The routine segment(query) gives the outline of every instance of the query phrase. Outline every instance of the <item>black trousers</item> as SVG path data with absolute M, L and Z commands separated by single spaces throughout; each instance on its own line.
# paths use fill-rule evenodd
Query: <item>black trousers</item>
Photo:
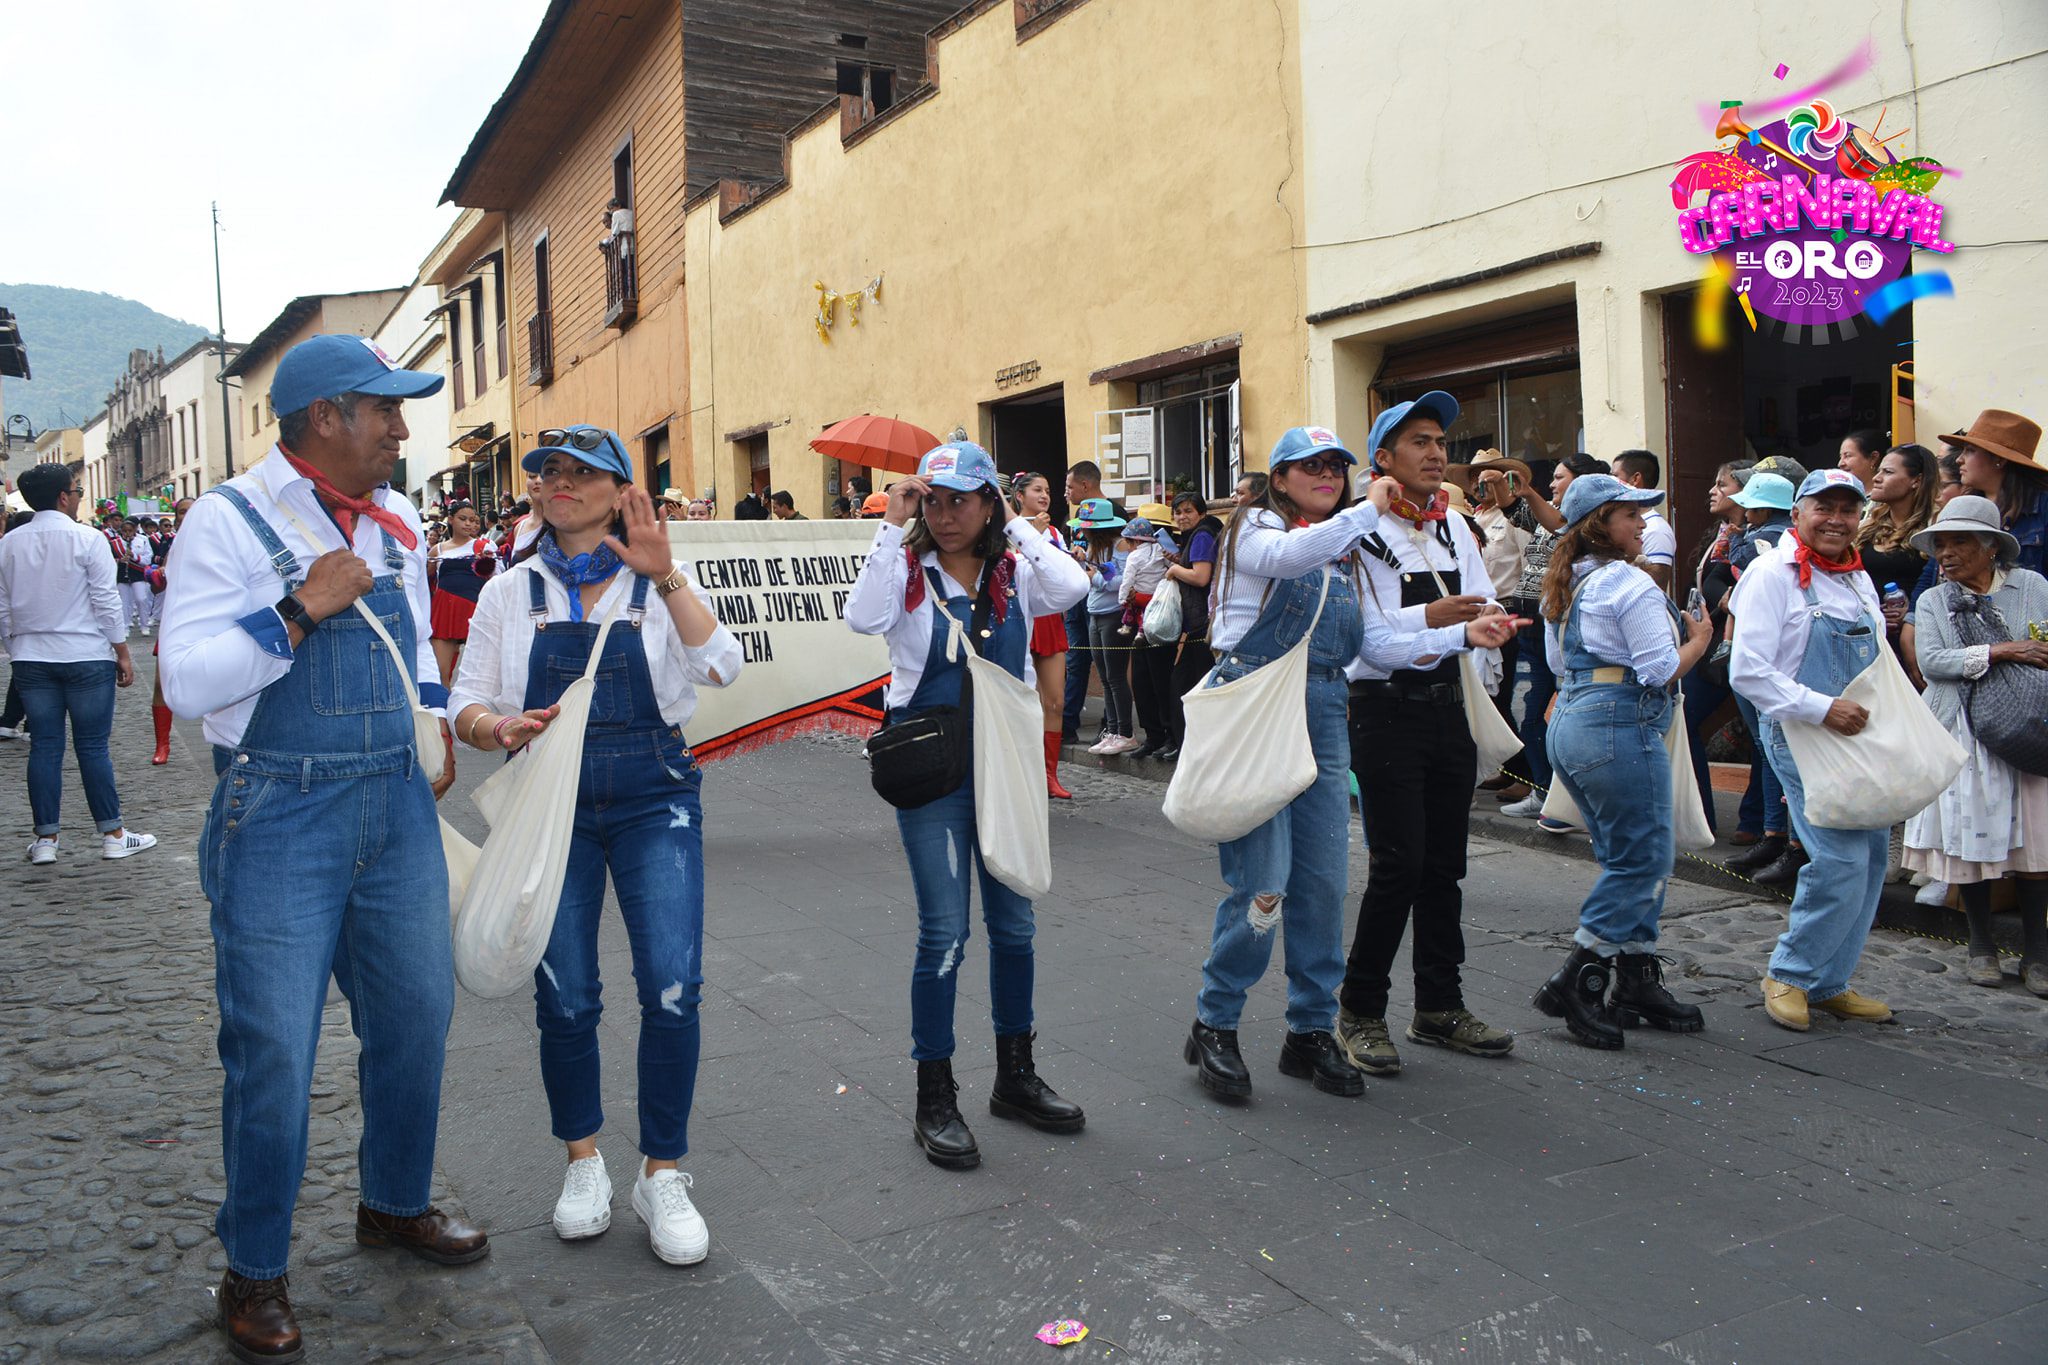
M 1339 998 L 1344 1008 L 1360 1016 L 1385 1017 L 1393 965 L 1412 914 L 1414 924 L 1412 959 L 1417 1011 L 1445 1011 L 1463 1007 L 1459 972 L 1464 959 L 1461 915 L 1470 805 L 1476 780 L 1476 752 L 1460 706 L 1381 698 L 1353 697 L 1348 716 L 1353 771 L 1359 783 L 1370 841 L 1369 873 Z
M 1165 709 L 1165 698 L 1170 681 L 1172 646 L 1145 645 L 1135 631 L 1132 639 L 1138 642 L 1131 655 L 1131 683 L 1139 726 L 1148 742 L 1157 741 L 1163 748 L 1170 735 Z
M 1171 746 L 1177 748 L 1184 744 L 1186 731 L 1182 698 L 1197 686 L 1214 666 L 1215 658 L 1206 638 L 1196 639 L 1184 639 L 1178 646 L 1178 657 L 1171 664 L 1166 703 L 1166 716 Z
M 25 708 L 20 700 L 18 687 L 11 675 L 5 694 L 4 709 L 0 709 L 0 727 L 20 729 L 25 717 Z

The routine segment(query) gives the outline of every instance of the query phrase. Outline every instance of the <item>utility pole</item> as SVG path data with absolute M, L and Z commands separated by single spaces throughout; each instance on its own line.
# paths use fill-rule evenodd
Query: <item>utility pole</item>
M 217 379 L 222 399 L 223 429 L 222 433 L 225 475 L 231 478 L 234 473 L 232 450 L 234 426 L 232 407 L 225 370 L 228 362 L 228 344 L 226 340 L 219 251 L 219 218 L 217 200 L 211 204 L 216 289 L 218 340 L 218 368 Z M 202 448 L 202 481 L 204 476 Z

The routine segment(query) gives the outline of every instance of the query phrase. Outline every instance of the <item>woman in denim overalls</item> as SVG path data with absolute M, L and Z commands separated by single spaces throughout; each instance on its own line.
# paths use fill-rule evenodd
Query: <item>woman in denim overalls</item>
M 586 731 L 566 879 L 549 943 L 535 978 L 541 1069 L 555 1136 L 567 1144 L 568 1169 L 552 1223 L 564 1240 L 596 1236 L 609 1226 L 612 1188 L 596 1143 L 600 1126 L 598 925 L 609 868 L 631 949 L 641 1017 L 638 1053 L 639 1166 L 631 1200 L 660 1259 L 694 1265 L 708 1254 L 708 1232 L 687 1191 L 692 1179 L 680 1171 L 698 1063 L 704 893 L 701 775 L 683 735 L 699 685 L 728 686 L 741 670 L 741 649 L 673 561 L 667 535 L 646 492 L 630 486 L 633 465 L 616 436 L 597 427 L 542 432 L 543 446 L 525 455 L 524 468 L 540 476 L 542 531 L 530 556 L 485 584 L 449 706 L 458 736 L 477 748 L 517 751 L 546 729 L 568 684 L 583 675 L 595 642 L 603 640 Z
M 886 700 L 891 724 L 920 711 L 958 705 L 965 663 L 942 611 L 959 623 L 980 655 L 1029 682 L 1028 646 L 1034 617 L 1063 612 L 1087 595 L 1087 575 L 1022 516 L 1009 516 L 989 454 L 969 441 L 941 445 L 923 456 L 918 473 L 891 486 L 885 518 L 845 608 L 846 623 L 856 633 L 885 636 L 893 669 Z M 911 984 L 911 1033 L 919 1085 L 913 1135 L 934 1165 L 964 1170 L 979 1165 L 979 1150 L 958 1109 L 952 1067 L 957 972 L 969 937 L 971 887 L 978 880 L 989 941 L 990 993 L 998 1066 L 989 1112 L 1051 1132 L 1076 1132 L 1085 1124 L 1081 1107 L 1059 1096 L 1037 1076 L 1033 1059 L 1033 904 L 986 872 L 979 851 L 972 772 L 954 793 L 896 813 L 917 897 L 920 930 Z
M 1780 937 L 1761 987 L 1770 1019 L 1796 1032 L 1809 1028 L 1812 1008 L 1849 1020 L 1880 1023 L 1892 1017 L 1888 1007 L 1847 987 L 1874 919 L 1887 862 L 1888 829 L 1849 830 L 1815 826 L 1806 817 L 1803 782 L 1784 738 L 1784 722 L 1795 720 L 1854 736 L 1869 722 L 1866 709 L 1840 695 L 1875 658 L 1885 639 L 1881 606 L 1852 540 L 1867 493 L 1851 473 L 1836 469 L 1814 471 L 1800 484 L 1792 528 L 1777 545 L 1754 560 L 1738 584 L 1732 608 L 1736 624 L 1730 663 L 1731 685 L 1754 704 L 1762 718 L 1760 742 L 1784 789 L 1793 830 L 1812 861 L 1800 870 L 1786 932 Z
M 1713 630 L 1703 618 L 1685 617 L 1687 641 L 1680 647 L 1671 631 L 1672 604 L 1652 578 L 1632 562 L 1641 552 L 1645 506 L 1663 501 L 1659 491 L 1634 488 L 1607 474 L 1574 479 L 1560 507 L 1567 523 L 1543 579 L 1547 660 L 1563 689 L 1547 733 L 1551 768 L 1586 820 L 1601 874 L 1583 903 L 1572 954 L 1536 994 L 1535 1007 L 1565 1020 L 1571 1036 L 1592 1047 L 1611 1049 L 1623 1046 L 1622 1025 L 1643 1022 L 1673 1032 L 1697 1032 L 1705 1022 L 1697 1007 L 1680 1003 L 1665 988 L 1655 952 L 1667 881 L 1674 863 L 1674 795 L 1665 739 L 1675 716 L 1675 684 L 1706 653 Z

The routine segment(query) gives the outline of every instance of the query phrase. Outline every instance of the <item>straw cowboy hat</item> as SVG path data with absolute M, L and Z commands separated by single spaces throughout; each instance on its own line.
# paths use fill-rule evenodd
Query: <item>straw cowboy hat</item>
M 1967 431 L 1942 438 L 1946 443 L 1971 446 L 2038 472 L 2048 473 L 2048 469 L 2034 457 L 2043 431 L 2040 425 L 2016 413 L 2004 410 L 1988 409 L 1980 413 Z
M 1511 474 L 1524 487 L 1533 484 L 1533 473 L 1529 465 L 1517 459 L 1504 456 L 1500 450 L 1488 448 L 1476 452 L 1477 458 L 1469 463 L 1448 465 L 1445 479 L 1469 491 L 1477 488 L 1479 475 L 1491 469 Z

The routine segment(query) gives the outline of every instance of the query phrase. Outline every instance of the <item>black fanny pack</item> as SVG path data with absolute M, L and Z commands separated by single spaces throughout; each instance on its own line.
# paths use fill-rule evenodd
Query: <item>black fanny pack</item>
M 871 765 L 871 784 L 879 796 L 898 809 L 914 809 L 954 793 L 966 779 L 972 762 L 972 676 L 963 663 L 959 705 L 921 710 L 881 729 L 868 740 L 864 752 Z M 987 581 L 994 576 L 985 572 L 973 613 L 970 643 L 980 640 L 991 608 Z M 947 615 L 937 574 L 928 568 L 935 615 Z M 953 628 L 934 619 L 933 630 Z

